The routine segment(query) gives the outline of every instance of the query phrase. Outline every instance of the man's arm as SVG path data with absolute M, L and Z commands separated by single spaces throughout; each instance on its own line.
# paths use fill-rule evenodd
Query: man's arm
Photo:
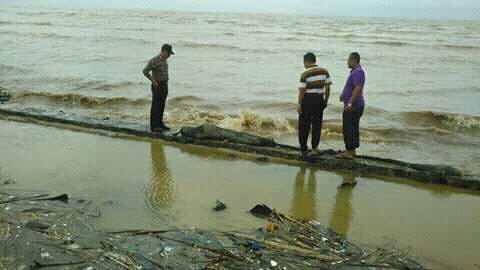
M 152 69 L 152 67 L 150 61 L 149 61 L 145 67 L 142 72 L 145 77 L 151 81 L 154 86 L 158 86 L 158 84 L 152 73 L 150 72 Z
M 346 110 L 348 111 L 352 110 L 352 107 L 357 98 L 359 97 L 363 90 L 363 85 L 356 85 L 354 89 L 351 97 L 347 105 L 347 106 Z
M 328 104 L 328 102 L 330 95 L 331 87 L 332 83 L 329 72 L 327 71 L 325 83 L 325 101 L 324 108 L 326 108 Z
M 331 84 L 327 84 L 326 86 L 325 84 L 325 107 L 327 107 L 328 102 L 330 94 L 331 88 Z
M 152 78 L 150 72 L 152 68 L 151 69 L 151 65 L 149 61 L 146 66 L 144 68 L 142 72 L 145 77 L 151 81 L 152 81 Z
M 300 78 L 300 82 L 298 90 L 298 95 L 297 112 L 300 114 L 302 111 L 302 105 L 306 91 L 307 83 L 305 75 L 303 72 Z
M 359 72 L 356 72 L 353 76 L 352 81 L 353 79 L 353 85 L 355 86 L 353 90 L 352 95 L 349 101 L 348 102 L 346 110 L 351 112 L 354 103 L 356 100 L 361 94 L 363 90 L 365 81 L 365 75 L 363 71 Z
M 300 113 L 302 112 L 302 108 L 301 105 L 302 105 L 306 90 L 306 88 L 304 88 L 300 87 L 298 93 L 298 97 L 297 112 Z

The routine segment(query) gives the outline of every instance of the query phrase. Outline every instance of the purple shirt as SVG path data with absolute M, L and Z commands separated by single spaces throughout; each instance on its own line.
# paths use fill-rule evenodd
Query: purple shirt
M 342 94 L 343 96 L 343 100 L 345 107 L 349 102 L 349 101 L 353 93 L 354 88 L 359 85 L 364 87 L 365 81 L 365 74 L 361 66 L 357 65 L 358 66 L 353 67 L 348 77 Z M 364 107 L 365 105 L 365 101 L 363 95 L 363 90 L 352 105 L 352 107 Z

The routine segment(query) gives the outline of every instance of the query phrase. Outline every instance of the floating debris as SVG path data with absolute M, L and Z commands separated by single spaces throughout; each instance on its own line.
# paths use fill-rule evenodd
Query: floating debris
M 37 199 L 35 200 L 42 201 L 46 200 L 53 201 L 60 201 L 64 203 L 68 203 L 69 198 L 67 194 L 63 194 L 56 196 L 47 198 Z
M 269 207 L 264 204 L 257 204 L 256 206 L 252 208 L 249 212 L 254 215 L 258 217 L 265 218 L 269 216 L 270 216 L 273 211 Z
M 227 208 L 226 204 L 218 200 L 216 200 L 216 206 L 212 209 L 215 211 L 222 211 L 226 209 Z
M 53 258 L 50 254 L 49 252 L 42 252 L 40 255 L 42 259 L 53 259 Z
M 0 249 L 0 258 L 15 258 L 15 260 L 2 260 L 4 269 L 39 269 L 43 268 L 64 269 L 244 269 L 312 269 L 424 269 L 421 265 L 398 250 L 389 250 L 380 248 L 363 249 L 353 244 L 334 232 L 321 226 L 318 222 L 298 220 L 278 212 L 263 204 L 258 205 L 250 211 L 255 214 L 260 214 L 267 219 L 268 227 L 244 232 L 231 231 L 227 232 L 191 229 L 139 230 L 128 230 L 108 232 L 95 230 L 89 222 L 89 218 L 95 218 L 88 214 L 96 207 L 91 204 L 73 200 L 68 205 L 59 200 L 53 200 L 45 194 L 5 194 L 1 192 L 0 201 L 9 201 L 10 211 L 0 211 L 0 239 L 9 249 Z M 48 199 L 43 201 L 33 209 L 29 201 L 37 198 Z M 38 215 L 45 212 L 49 212 L 48 216 Z M 276 229 L 269 230 L 268 226 Z

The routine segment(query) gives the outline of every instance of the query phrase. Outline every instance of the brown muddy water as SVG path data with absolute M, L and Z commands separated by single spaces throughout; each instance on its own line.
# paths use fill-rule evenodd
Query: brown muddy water
M 139 228 L 192 227 L 221 230 L 248 229 L 263 226 L 263 221 L 253 217 L 245 212 L 257 203 L 265 203 L 281 211 L 299 218 L 314 219 L 356 242 L 382 246 L 397 247 L 419 257 L 421 262 L 434 269 L 475 269 L 480 262 L 478 254 L 480 239 L 480 194 L 447 187 L 421 184 L 399 179 L 381 179 L 366 177 L 357 177 L 344 172 L 330 172 L 293 164 L 258 162 L 251 158 L 201 147 L 182 146 L 159 141 L 120 137 L 115 134 L 97 134 L 91 131 L 65 129 L 56 127 L 0 120 L 0 177 L 16 179 L 16 183 L 7 187 L 13 189 L 22 189 L 66 193 L 73 197 L 93 200 L 103 215 L 94 221 L 97 227 L 112 229 Z M 229 208 L 223 212 L 212 212 L 216 199 L 222 200 Z M 359 182 L 355 188 L 338 189 L 340 183 L 355 180 Z

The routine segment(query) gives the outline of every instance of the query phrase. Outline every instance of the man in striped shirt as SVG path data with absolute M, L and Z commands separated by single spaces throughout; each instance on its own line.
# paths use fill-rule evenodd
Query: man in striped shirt
M 332 83 L 328 71 L 325 69 L 316 65 L 316 56 L 312 53 L 307 53 L 304 57 L 304 65 L 306 69 L 301 75 L 299 89 L 297 111 L 299 113 L 298 128 L 299 129 L 298 134 L 300 146 L 303 155 L 318 155 L 319 153 L 318 147 L 320 142 L 320 138 L 323 116 L 323 111 L 327 106 L 328 101 L 330 94 L 330 87 Z M 310 131 L 311 130 L 312 136 L 311 141 L 312 145 L 312 150 L 308 152 L 307 142 Z

